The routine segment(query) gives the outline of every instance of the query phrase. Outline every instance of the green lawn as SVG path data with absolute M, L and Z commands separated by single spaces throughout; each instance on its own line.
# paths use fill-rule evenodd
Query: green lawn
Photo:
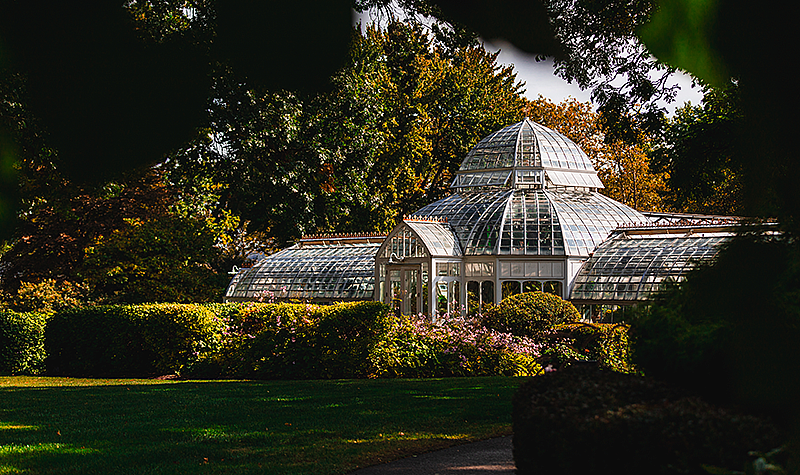
M 455 444 L 510 433 L 511 395 L 524 379 L 503 377 L 412 380 L 267 381 L 204 381 L 112 380 L 52 378 L 0 377 L 0 473 L 63 474 L 208 474 L 212 473 L 329 474 L 345 473 L 356 468 Z

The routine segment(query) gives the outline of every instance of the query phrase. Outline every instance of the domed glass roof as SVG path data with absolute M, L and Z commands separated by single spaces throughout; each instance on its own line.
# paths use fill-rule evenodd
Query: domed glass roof
M 456 193 L 420 209 L 413 215 L 444 220 L 455 235 L 464 255 L 552 255 L 587 256 L 620 225 L 647 222 L 646 216 L 595 191 L 603 187 L 587 155 L 573 142 L 555 131 L 526 119 L 491 134 L 476 145 L 466 157 L 451 187 Z
M 647 218 L 637 211 L 596 192 L 561 190 L 506 189 L 500 190 L 467 191 L 454 194 L 420 209 L 415 215 L 445 219 L 457 238 L 464 255 L 555 255 L 586 256 L 621 224 L 643 223 Z
M 527 119 L 504 128 L 491 134 L 479 142 L 468 154 L 450 187 L 454 189 L 496 187 L 530 188 L 603 188 L 590 159 L 575 143 L 559 133 Z

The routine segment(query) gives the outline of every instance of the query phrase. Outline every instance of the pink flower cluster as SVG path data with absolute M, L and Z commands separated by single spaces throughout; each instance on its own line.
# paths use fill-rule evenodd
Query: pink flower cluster
M 446 344 L 444 351 L 448 353 L 457 353 L 461 347 L 472 347 L 481 352 L 506 352 L 538 357 L 544 348 L 542 344 L 528 338 L 515 336 L 509 333 L 503 333 L 484 327 L 477 317 L 445 314 L 432 321 L 424 315 L 417 315 L 405 317 L 405 329 L 423 338 Z

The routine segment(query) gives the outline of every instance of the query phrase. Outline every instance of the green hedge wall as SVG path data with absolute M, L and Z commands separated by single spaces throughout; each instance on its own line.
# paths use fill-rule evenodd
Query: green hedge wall
M 208 308 L 201 305 L 187 304 L 144 304 L 87 307 L 60 312 L 54 315 L 48 323 L 45 334 L 48 374 L 83 376 L 150 376 L 185 372 L 198 362 L 218 350 L 224 328 L 222 320 Z
M 0 310 L 0 374 L 9 375 L 33 375 L 41 373 L 44 369 L 45 353 L 44 340 L 45 326 L 47 318 L 45 314 L 35 313 L 19 313 L 9 310 Z
M 431 377 L 485 375 L 532 375 L 542 371 L 537 361 L 541 345 L 534 340 L 486 329 L 479 320 L 454 316 L 434 322 L 422 317 L 395 317 L 386 305 L 375 302 L 353 302 L 324 306 L 297 304 L 241 303 L 237 304 L 165 304 L 101 306 L 61 311 L 52 317 L 46 329 L 47 370 L 49 374 L 103 377 L 177 375 L 194 378 L 307 379 L 393 377 Z
M 227 326 L 220 351 L 204 362 L 192 373 L 196 376 L 277 379 L 357 378 L 376 376 L 378 362 L 377 351 L 389 333 L 391 318 L 387 305 L 376 302 L 353 302 L 324 306 L 297 304 L 274 304 L 252 303 L 213 307 Z

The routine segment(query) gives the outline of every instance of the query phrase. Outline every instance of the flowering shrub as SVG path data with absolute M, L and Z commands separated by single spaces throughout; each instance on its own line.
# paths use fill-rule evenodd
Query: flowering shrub
M 485 328 L 479 319 L 454 315 L 446 315 L 432 322 L 424 315 L 396 317 L 382 349 L 380 367 L 380 377 L 425 377 L 499 375 L 517 376 L 538 374 L 542 370 L 537 361 L 542 349 L 541 345 L 528 338 L 519 337 Z
M 524 337 L 535 337 L 554 325 L 575 322 L 580 319 L 580 314 L 570 302 L 566 302 L 556 295 L 540 292 L 528 292 L 514 295 L 503 300 L 497 305 L 489 308 L 483 316 L 483 323 L 486 327 Z

